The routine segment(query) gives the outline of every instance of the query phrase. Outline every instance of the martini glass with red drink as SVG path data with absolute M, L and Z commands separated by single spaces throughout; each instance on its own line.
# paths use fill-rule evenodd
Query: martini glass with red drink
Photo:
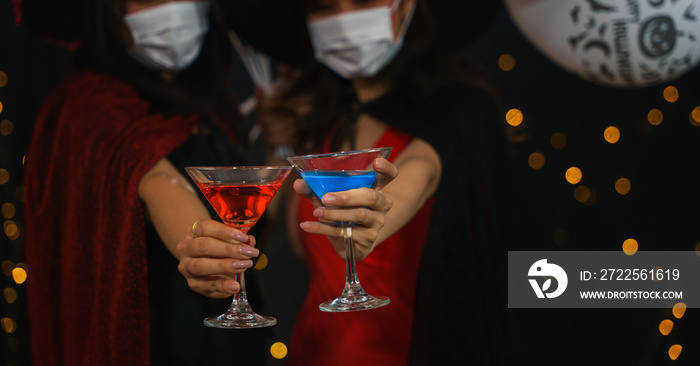
M 220 217 L 224 224 L 246 233 L 256 224 L 290 172 L 292 167 L 185 167 L 186 171 Z M 234 295 L 232 303 L 227 311 L 221 315 L 204 319 L 204 324 L 210 327 L 223 328 L 258 328 L 276 325 L 277 321 L 274 317 L 262 316 L 252 311 L 247 299 L 244 277 L 243 273 L 235 275 L 234 279 L 240 283 L 240 292 Z
M 361 188 L 372 188 L 376 182 L 377 173 L 373 168 L 374 159 L 381 158 L 386 159 L 391 151 L 390 147 L 291 157 L 287 158 L 317 197 L 322 198 L 326 193 L 343 191 Z M 340 296 L 334 300 L 325 302 L 319 305 L 320 310 L 327 312 L 347 312 L 377 308 L 389 304 L 390 299 L 386 297 L 377 297 L 367 294 L 361 285 L 356 270 L 353 247 L 352 230 L 352 223 L 342 223 L 346 260 L 346 278 L 344 290 Z

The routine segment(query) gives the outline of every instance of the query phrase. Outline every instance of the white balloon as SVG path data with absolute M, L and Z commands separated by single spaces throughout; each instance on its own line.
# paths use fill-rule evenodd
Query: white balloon
M 556 64 L 586 80 L 602 85 L 629 88 L 649 86 L 673 80 L 694 68 L 700 61 L 700 0 L 505 0 L 507 10 L 517 27 L 536 48 Z

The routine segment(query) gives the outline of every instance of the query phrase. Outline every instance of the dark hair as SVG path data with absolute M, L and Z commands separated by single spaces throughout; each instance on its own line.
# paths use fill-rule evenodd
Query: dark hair
M 394 60 L 378 74 L 374 78 L 388 80 L 391 86 L 390 93 L 401 96 L 412 97 L 420 97 L 442 88 L 460 85 L 471 85 L 494 97 L 493 89 L 478 75 L 476 67 L 465 54 L 451 47 L 440 35 L 429 8 L 423 0 L 416 0 L 416 9 L 408 29 L 401 49 Z M 328 135 L 338 122 L 337 129 L 331 141 L 331 148 L 336 149 L 345 141 L 350 141 L 354 149 L 353 125 L 357 117 L 359 104 L 356 99 L 351 81 L 345 79 L 318 62 L 313 62 L 290 89 L 289 94 L 310 94 L 312 99 L 311 112 L 300 122 L 298 139 L 295 148 L 307 153 L 314 147 L 322 146 Z
M 173 75 L 173 80 L 167 81 L 160 76 L 159 72 L 145 67 L 129 55 L 121 37 L 124 30 L 123 15 L 123 1 L 99 0 L 85 1 L 81 16 L 83 29 L 80 46 L 76 52 L 74 66 L 78 69 L 91 69 L 111 75 L 131 85 L 145 98 L 152 102 L 152 110 L 168 116 L 180 114 L 198 114 L 209 117 L 227 131 L 236 136 L 236 141 L 245 146 L 247 139 L 248 124 L 238 111 L 238 104 L 228 85 L 228 76 L 232 58 L 232 49 L 223 20 L 218 17 L 217 1 L 210 0 L 209 31 L 206 36 L 199 56 L 189 67 Z

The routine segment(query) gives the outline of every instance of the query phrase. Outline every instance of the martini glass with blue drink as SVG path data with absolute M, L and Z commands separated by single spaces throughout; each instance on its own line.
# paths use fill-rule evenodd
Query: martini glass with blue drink
M 377 173 L 373 168 L 373 162 L 378 158 L 386 159 L 391 151 L 390 147 L 291 157 L 287 158 L 316 196 L 320 199 L 327 193 L 338 192 L 362 188 L 373 188 L 376 182 Z M 374 296 L 367 294 L 362 287 L 358 278 L 354 257 L 352 233 L 352 223 L 342 223 L 346 257 L 346 280 L 344 289 L 341 295 L 337 298 L 319 305 L 320 310 L 327 312 L 347 312 L 377 308 L 389 304 L 390 299 L 386 297 Z

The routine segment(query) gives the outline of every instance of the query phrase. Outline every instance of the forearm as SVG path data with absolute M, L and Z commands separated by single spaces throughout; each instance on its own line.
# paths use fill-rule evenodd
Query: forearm
M 385 224 L 379 231 L 374 245 L 378 245 L 397 232 L 410 221 L 434 192 L 435 182 L 438 179 L 433 172 L 436 168 L 429 166 L 430 162 L 424 159 L 413 159 L 408 161 L 404 161 L 400 168 L 400 173 L 397 178 L 384 188 L 384 195 L 388 197 L 393 203 L 392 207 L 385 216 Z
M 197 195 L 192 186 L 167 160 L 163 159 L 148 173 L 143 177 L 139 186 L 139 195 L 145 204 L 147 216 L 156 229 L 161 239 L 168 249 L 179 260 L 174 249 L 196 220 L 210 218 L 208 211 Z

